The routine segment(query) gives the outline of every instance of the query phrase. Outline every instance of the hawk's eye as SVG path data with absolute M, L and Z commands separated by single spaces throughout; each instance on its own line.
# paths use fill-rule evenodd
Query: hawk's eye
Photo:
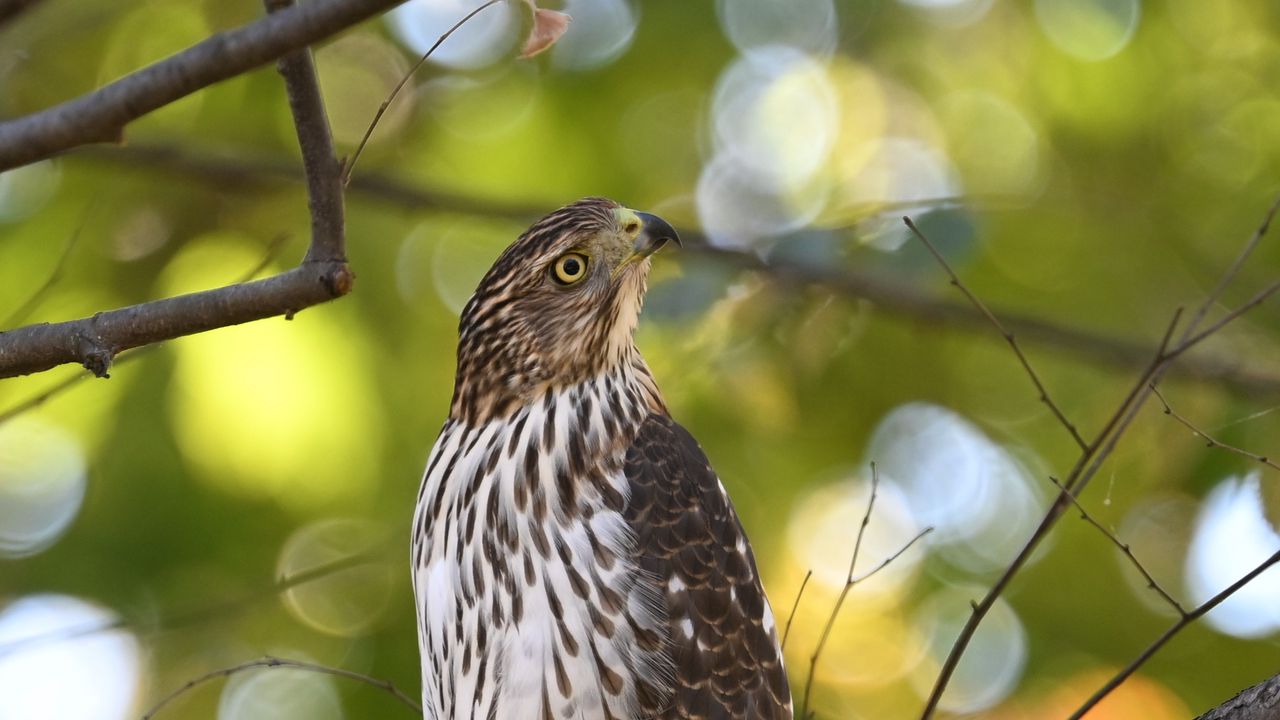
M 562 285 L 571 285 L 583 279 L 586 274 L 588 258 L 584 255 L 573 251 L 559 257 L 553 264 L 551 275 L 554 281 Z

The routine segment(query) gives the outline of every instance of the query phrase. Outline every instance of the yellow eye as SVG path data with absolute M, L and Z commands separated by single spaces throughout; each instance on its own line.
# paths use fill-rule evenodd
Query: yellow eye
M 553 264 L 551 275 L 553 280 L 562 285 L 571 285 L 585 278 L 588 262 L 588 258 L 584 255 L 573 251 L 558 258 Z

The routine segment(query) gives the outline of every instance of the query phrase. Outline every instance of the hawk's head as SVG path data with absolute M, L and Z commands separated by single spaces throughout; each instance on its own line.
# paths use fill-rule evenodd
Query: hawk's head
M 476 424 L 507 414 L 550 388 L 578 383 L 632 358 L 632 336 L 644 296 L 650 256 L 669 241 L 680 242 L 672 226 L 656 216 L 628 209 L 611 200 L 589 197 L 555 211 L 536 222 L 503 252 L 483 279 L 461 314 L 458 365 L 451 416 Z

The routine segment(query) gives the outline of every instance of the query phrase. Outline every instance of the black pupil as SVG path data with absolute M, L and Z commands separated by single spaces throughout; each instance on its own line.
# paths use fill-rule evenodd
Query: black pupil
M 575 276 L 579 274 L 580 270 L 580 262 L 575 258 L 567 258 L 562 265 L 562 269 L 567 276 Z

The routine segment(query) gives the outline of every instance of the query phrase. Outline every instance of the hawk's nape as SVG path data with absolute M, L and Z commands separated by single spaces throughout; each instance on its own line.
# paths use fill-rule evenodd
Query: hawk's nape
M 424 714 L 434 720 L 469 718 L 745 718 L 791 718 L 791 702 L 773 618 L 760 582 L 752 551 L 727 495 L 695 440 L 670 418 L 652 375 L 632 341 L 652 255 L 677 235 L 662 219 L 593 197 L 557 210 L 535 223 L 499 257 L 462 313 L 454 401 L 423 478 L 414 520 L 412 558 L 423 673 Z

